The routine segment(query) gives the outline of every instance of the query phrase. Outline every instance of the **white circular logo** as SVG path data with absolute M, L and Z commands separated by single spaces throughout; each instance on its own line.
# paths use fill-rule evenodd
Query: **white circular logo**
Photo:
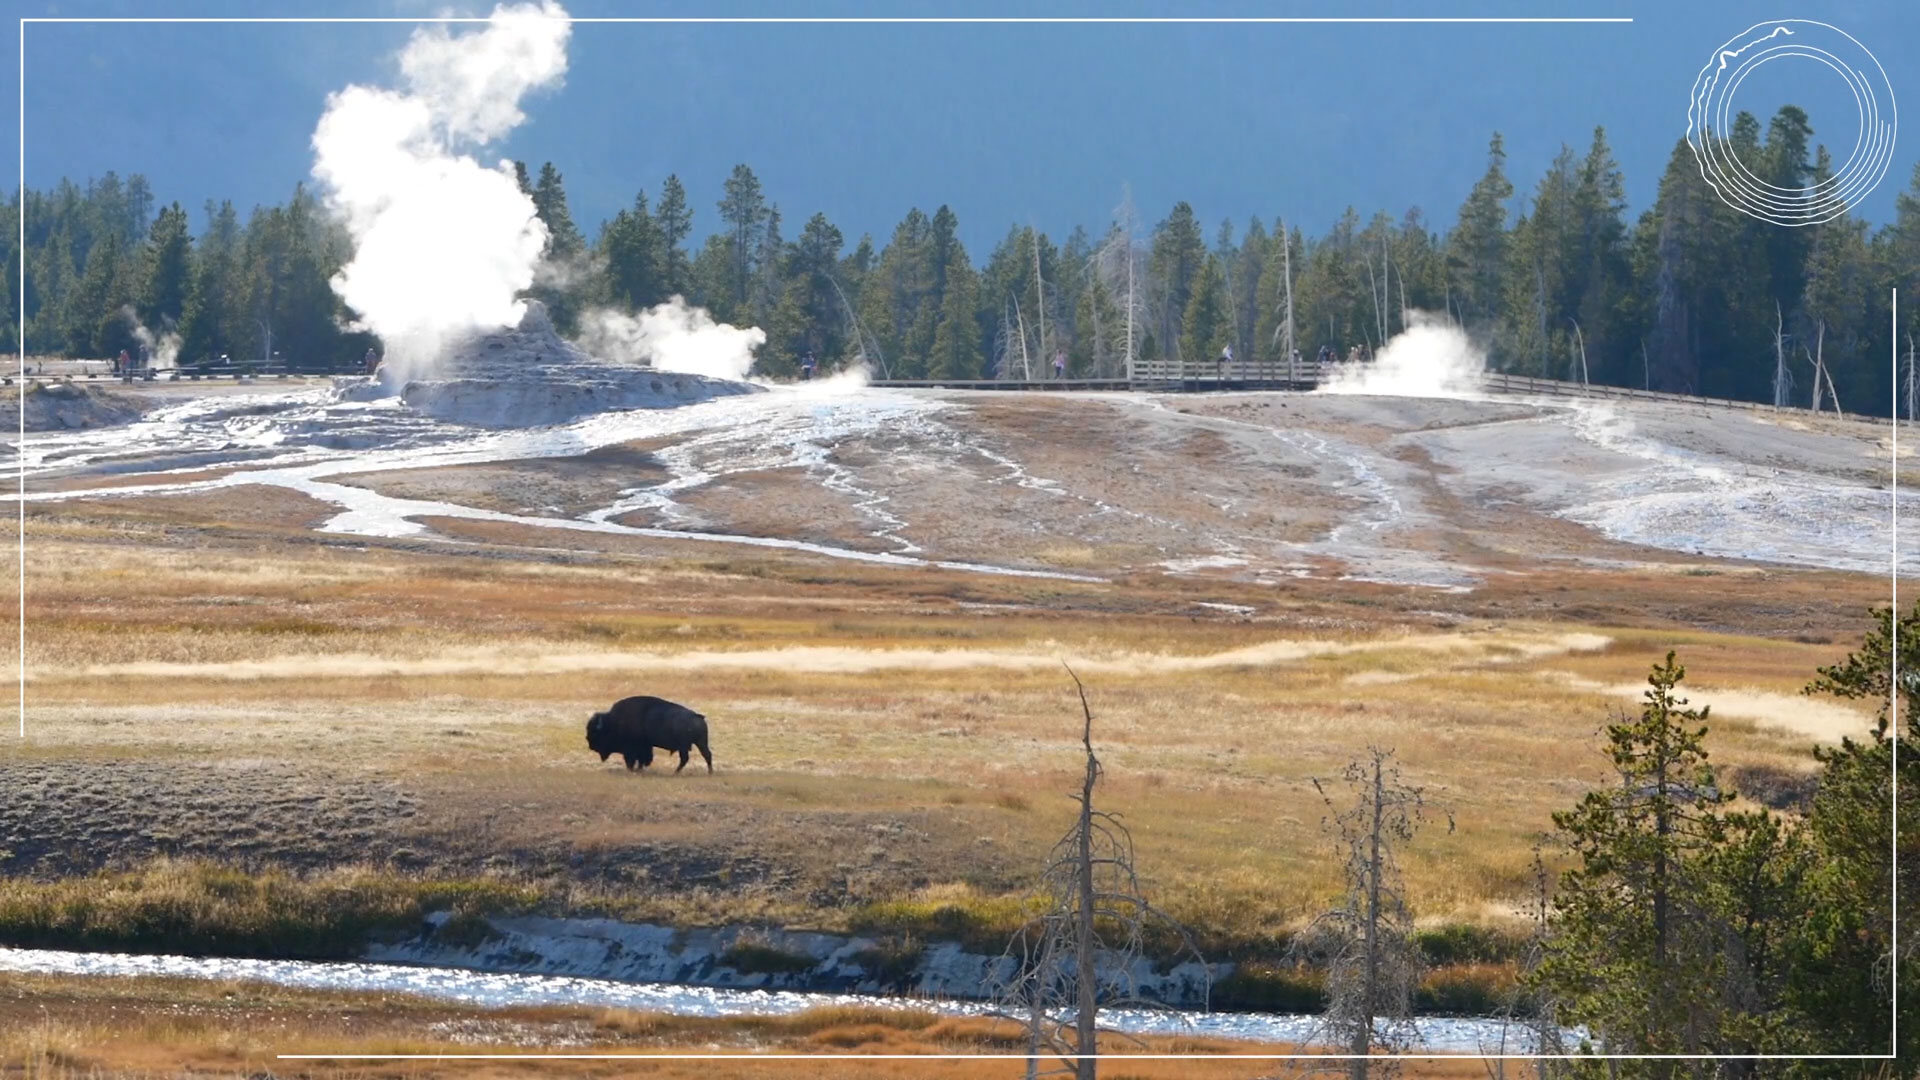
M 1886 73 L 1872 53 L 1851 36 L 1828 24 L 1806 20 L 1778 20 L 1758 24 L 1719 47 L 1697 78 L 1689 105 L 1687 139 L 1706 181 L 1726 205 L 1755 218 L 1790 227 L 1819 224 L 1838 217 L 1876 188 L 1892 162 L 1898 112 Z M 1727 138 L 1731 130 L 1730 103 L 1741 82 L 1756 66 L 1786 57 L 1817 60 L 1841 75 L 1853 93 L 1859 116 L 1857 135 L 1851 154 L 1831 175 L 1807 187 L 1783 188 L 1757 178 L 1736 156 Z

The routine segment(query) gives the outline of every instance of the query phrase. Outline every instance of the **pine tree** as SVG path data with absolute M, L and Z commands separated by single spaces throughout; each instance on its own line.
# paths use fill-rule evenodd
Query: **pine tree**
M 130 250 L 141 239 L 148 228 L 153 212 L 154 197 L 147 179 L 142 173 L 129 174 L 124 190 L 123 216 L 119 228 L 125 249 Z
M 1578 245 L 1567 263 L 1571 276 L 1569 291 L 1573 305 L 1572 317 L 1577 320 L 1592 361 L 1590 374 L 1594 381 L 1630 386 L 1636 361 L 1633 335 L 1625 324 L 1626 314 L 1623 308 L 1631 283 L 1626 240 L 1624 179 L 1614 158 L 1602 127 L 1595 128 L 1574 196 L 1574 233 Z
M 1900 616 L 1897 636 L 1890 605 L 1870 612 L 1874 625 L 1857 651 L 1819 673 L 1803 692 L 1876 703 L 1874 726 L 1866 739 L 1844 738 L 1839 746 L 1815 749 L 1821 771 L 1806 826 L 1814 864 L 1807 881 L 1807 915 L 1794 942 L 1790 999 L 1797 1013 L 1806 1018 L 1811 1052 L 1854 1053 L 1882 1051 L 1890 1046 L 1893 968 L 1904 985 L 1920 979 L 1920 965 L 1910 944 L 1893 954 L 1893 865 L 1899 864 L 1899 891 L 1903 896 L 1920 895 L 1920 756 L 1913 743 L 1920 726 L 1920 605 Z M 1920 1054 L 1920 1011 L 1911 995 L 1903 995 L 1899 1020 L 1901 1075 L 1911 1075 Z M 1896 635 L 1902 711 L 1896 718 L 1891 709 Z M 1899 849 L 1894 851 L 1895 746 L 1898 741 Z
M 619 212 L 603 229 L 598 243 L 604 294 L 609 301 L 631 312 L 665 301 L 667 292 L 663 264 L 665 242 L 643 192 L 637 193 L 632 206 Z
M 1691 707 L 1676 691 L 1686 672 L 1669 651 L 1664 662 L 1653 666 L 1641 714 L 1608 726 L 1609 755 L 1618 776 L 1617 787 L 1588 794 L 1572 811 L 1554 813 L 1554 823 L 1568 839 L 1576 865 L 1563 874 L 1554 901 L 1553 936 L 1534 979 L 1560 1002 L 1562 1021 L 1587 1027 L 1607 1052 L 1633 1054 L 1752 1053 L 1776 1050 L 1793 1030 L 1779 1015 L 1787 931 L 1798 920 L 1796 878 L 1801 860 L 1797 836 L 1767 812 L 1731 812 L 1704 745 L 1709 709 Z M 1679 1067 L 1672 1061 L 1647 1063 L 1648 1076 L 1673 1076 Z
M 1181 342 L 1181 352 L 1188 371 L 1207 370 L 1226 344 L 1231 340 L 1232 326 L 1227 309 L 1225 284 L 1220 271 L 1220 260 L 1210 254 L 1203 262 L 1191 289 L 1191 294 L 1182 322 L 1184 336 Z
M 822 364 L 838 364 L 843 354 L 846 330 L 834 276 L 843 240 L 840 230 L 831 224 L 823 213 L 816 213 L 809 219 L 792 247 L 787 268 L 787 289 L 807 323 L 802 347 L 813 352 Z
M 784 281 L 786 247 L 781 232 L 782 220 L 778 206 L 769 207 L 752 261 L 752 275 L 749 288 L 749 309 L 757 321 L 767 320 L 785 292 Z
M 1815 381 L 1812 401 L 1826 400 L 1836 412 L 1843 406 L 1834 396 L 1845 386 L 1848 408 L 1855 412 L 1881 411 L 1891 404 L 1883 367 L 1884 350 L 1864 348 L 1885 322 L 1873 285 L 1873 270 L 1869 256 L 1866 223 L 1844 215 L 1811 228 L 1811 244 L 1798 277 L 1804 292 L 1797 302 L 1801 312 L 1801 339 L 1813 353 Z
M 27 287 L 24 310 L 27 350 L 30 354 L 43 353 L 69 354 L 70 342 L 65 321 L 68 297 L 79 277 L 71 254 L 72 246 L 68 232 L 63 227 L 36 247 L 34 237 L 28 236 Z
M 180 330 L 182 341 L 179 355 L 182 363 L 201 363 L 234 349 L 241 331 L 238 316 L 233 313 L 236 299 L 245 291 L 240 280 L 239 249 L 241 238 L 237 215 L 231 202 L 223 202 L 216 211 L 210 202 L 207 207 L 208 224 L 195 259 L 192 283 L 184 306 Z
M 948 278 L 929 359 L 929 377 L 947 379 L 977 379 L 982 375 L 981 339 L 977 319 L 977 277 L 956 240 L 956 255 L 948 269 Z
M 861 361 L 875 374 L 881 377 L 891 377 L 891 357 L 865 318 L 869 282 L 875 274 L 879 258 L 869 234 L 862 234 L 857 244 L 840 262 L 833 282 L 836 301 L 852 335 L 848 346 L 849 358 Z
M 925 376 L 931 359 L 941 300 L 936 284 L 940 271 L 934 264 L 931 220 L 916 207 L 908 212 L 881 253 L 863 296 L 862 321 L 880 342 L 886 355 L 895 358 L 895 370 L 898 377 L 912 378 Z
M 20 349 L 20 317 L 15 311 L 19 307 L 20 271 L 23 253 L 18 238 L 18 229 L 22 210 L 21 193 L 16 192 L 14 199 L 0 209 L 0 232 L 5 232 L 4 249 L 0 256 L 6 259 L 5 268 L 0 274 L 0 288 L 4 288 L 5 296 L 0 302 L 0 346 L 0 351 L 12 352 Z
M 579 312 L 591 288 L 586 274 L 573 263 L 585 251 L 585 242 L 571 215 L 561 174 L 550 161 L 543 164 L 530 196 L 538 218 L 547 228 L 548 236 L 543 252 L 544 270 L 529 293 L 545 305 L 553 325 L 563 334 L 573 334 L 577 329 Z
M 1507 202 L 1514 190 L 1504 171 L 1506 157 L 1502 137 L 1497 131 L 1490 140 L 1487 170 L 1473 188 L 1459 213 L 1459 220 L 1448 241 L 1448 267 L 1454 316 L 1470 328 L 1493 327 L 1503 313 L 1501 301 L 1507 252 Z
M 881 256 L 873 270 L 864 277 L 858 294 L 854 301 L 860 322 L 879 357 L 883 358 L 889 373 L 896 377 L 916 377 L 925 372 L 925 358 L 900 354 L 896 349 L 899 339 L 893 320 L 895 305 L 891 276 L 885 273 L 885 259 Z
M 301 184 L 297 186 L 279 221 L 280 227 L 275 238 L 282 275 L 270 309 L 275 351 L 282 353 L 288 363 L 306 369 L 326 369 L 350 358 L 350 347 L 341 334 L 337 295 L 331 288 L 330 279 L 338 265 L 328 233 L 338 226 L 323 215 L 317 203 Z
M 551 162 L 543 164 L 531 195 L 537 215 L 549 232 L 544 254 L 549 261 L 562 262 L 580 253 L 585 247 L 584 241 L 571 215 L 561 174 Z
M 1230 306 L 1234 316 L 1233 341 L 1236 356 L 1251 360 L 1263 353 L 1256 342 L 1261 317 L 1260 288 L 1266 273 L 1269 238 L 1261 221 L 1257 216 L 1250 219 L 1247 230 L 1237 251 L 1237 257 L 1230 275 L 1232 302 Z
M 956 260 L 964 260 L 965 256 L 957 237 L 958 224 L 956 215 L 945 203 L 936 209 L 929 223 L 928 240 L 929 250 L 928 255 L 933 273 L 932 288 L 934 297 L 943 297 L 950 271 Z
M 718 204 L 719 216 L 727 228 L 725 232 L 730 271 L 730 303 L 735 310 L 744 310 L 748 304 L 755 253 L 762 240 L 769 212 L 759 180 L 748 166 L 741 164 L 735 166 L 724 186 L 724 197 Z
M 1159 341 L 1171 347 L 1181 339 L 1183 317 L 1191 298 L 1194 280 L 1200 273 L 1207 251 L 1201 228 L 1190 205 L 1183 201 L 1176 204 L 1168 218 L 1156 228 L 1148 259 L 1149 289 L 1157 301 L 1156 334 Z M 1170 356 L 1166 359 L 1191 361 L 1204 358 Z
M 676 175 L 669 175 L 662 187 L 659 203 L 654 219 L 661 237 L 662 249 L 661 269 L 664 290 L 670 294 L 687 292 L 691 285 L 688 258 L 683 246 L 692 229 L 692 213 L 681 182 Z
M 1577 287 L 1570 279 L 1577 271 L 1569 264 L 1576 254 L 1578 168 L 1572 150 L 1564 145 L 1535 191 L 1530 211 L 1520 217 L 1508 237 L 1505 262 L 1507 282 L 1499 353 L 1505 369 L 1557 378 L 1580 377 L 1568 362 L 1573 333 L 1568 320 L 1575 318 L 1571 295 Z
M 64 352 L 70 355 L 89 357 L 112 357 L 122 348 L 131 349 L 135 344 L 120 308 L 131 300 L 130 273 L 124 265 L 122 241 L 116 233 L 108 232 L 89 249 L 84 271 L 78 283 L 65 298 L 63 323 L 65 330 Z
M 1212 246 L 1228 338 L 1240 356 L 1284 359 L 1289 341 L 1310 359 L 1320 346 L 1379 345 L 1403 326 L 1403 309 L 1443 310 L 1483 340 L 1496 363 L 1593 381 L 1773 401 L 1777 356 L 1785 358 L 1794 403 L 1810 403 L 1817 362 L 1823 405 L 1881 414 L 1894 406 L 1881 365 L 1890 351 L 1920 337 L 1920 302 L 1903 303 L 1904 325 L 1889 329 L 1883 316 L 1889 288 L 1920 298 L 1920 169 L 1891 226 L 1875 231 L 1855 216 L 1804 229 L 1780 229 L 1729 209 L 1701 179 L 1691 149 L 1677 140 L 1654 206 L 1628 227 L 1622 176 L 1601 128 L 1581 158 L 1566 150 L 1529 188 L 1527 206 L 1509 230 L 1503 143 L 1491 140 L 1488 167 L 1442 242 L 1415 207 L 1398 219 L 1351 209 L 1321 233 L 1251 221 L 1236 241 L 1229 226 Z M 352 316 L 311 283 L 338 266 L 348 251 L 338 231 L 308 223 L 299 244 L 267 207 L 243 229 L 229 217 L 228 239 L 184 236 L 177 207 L 153 216 L 153 194 L 144 177 L 111 174 L 16 195 L 25 229 L 23 323 L 30 351 L 91 353 L 127 332 L 126 305 L 147 325 L 177 317 L 188 360 L 257 354 L 266 329 L 288 346 L 287 319 L 320 328 L 310 344 L 325 356 L 346 347 L 333 319 Z M 562 267 L 584 249 L 553 162 L 533 177 L 518 163 L 513 175 L 550 232 L 549 263 L 531 294 L 546 301 L 564 332 L 581 302 L 644 304 L 679 292 L 725 321 L 773 323 L 777 316 L 808 324 L 801 334 L 840 336 L 838 349 L 875 354 L 897 375 L 926 373 L 957 261 L 957 221 L 950 208 L 910 213 L 882 249 L 847 256 L 824 278 L 835 300 L 824 332 L 819 297 L 791 297 L 786 246 L 758 179 L 742 164 L 728 180 L 720 227 L 696 255 L 686 247 L 693 222 L 680 181 L 669 176 L 651 213 L 638 201 L 595 230 L 591 274 Z M 1058 245 L 1036 229 L 1016 227 L 973 275 L 975 353 L 1001 336 L 1039 366 L 1063 346 L 1076 370 L 1119 375 L 1133 357 L 1216 353 L 1214 334 L 1186 326 L 1208 247 L 1189 203 L 1177 204 L 1143 249 L 1131 219 L 1095 244 L 1081 231 Z M 1795 188 L 1829 177 L 1833 166 L 1805 111 L 1787 105 L 1766 124 L 1743 112 L 1719 138 L 1766 183 Z M 298 276 L 310 298 L 291 305 L 282 295 Z
M 1359 215 L 1349 206 L 1327 235 L 1302 252 L 1295 252 L 1295 288 L 1296 334 L 1309 358 L 1323 343 L 1343 355 L 1350 346 L 1372 339 L 1373 316 L 1371 303 L 1365 299 L 1366 282 L 1358 249 Z
M 176 324 L 182 317 L 191 283 L 190 269 L 192 253 L 187 216 L 177 202 L 161 211 L 154 223 L 142 255 L 139 315 L 142 322 L 151 327 Z

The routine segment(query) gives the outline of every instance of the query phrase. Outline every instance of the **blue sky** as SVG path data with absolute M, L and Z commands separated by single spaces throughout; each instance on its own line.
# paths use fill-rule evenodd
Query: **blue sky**
M 1604 125 L 1627 177 L 1632 214 L 1645 208 L 1685 123 L 1689 90 L 1716 47 L 1763 17 L 1817 19 L 1838 25 L 1878 53 L 1900 102 L 1920 110 L 1910 51 L 1920 40 L 1920 5 L 1904 0 L 1804 0 L 1775 12 L 1728 0 L 1482 0 L 1202 4 L 1080 3 L 985 8 L 950 2 L 781 4 L 572 0 L 572 15 L 1100 15 L 1631 16 L 1632 25 L 1245 25 L 1009 26 L 577 25 L 565 87 L 530 101 L 528 122 L 489 154 L 555 163 L 564 173 L 576 218 L 588 230 L 674 171 L 687 183 L 699 235 L 713 225 L 722 180 L 737 161 L 753 166 L 794 234 L 806 216 L 823 209 L 853 242 L 866 231 L 880 244 L 909 207 L 951 204 L 976 259 L 1013 225 L 1032 223 L 1060 237 L 1078 223 L 1098 229 L 1127 184 L 1148 223 L 1185 198 L 1208 225 L 1283 214 L 1318 234 L 1350 203 L 1365 214 L 1420 205 L 1436 228 L 1448 225 L 1483 166 L 1489 134 L 1504 133 L 1511 177 L 1524 196 L 1564 141 L 1583 152 L 1594 125 Z M 390 83 L 409 27 L 394 25 L 34 24 L 26 28 L 26 182 L 37 187 L 112 171 L 146 173 L 160 198 L 197 209 L 207 197 L 232 197 L 242 208 L 283 199 L 311 168 L 310 136 L 329 92 L 353 82 Z M 437 15 L 447 5 L 400 0 L 282 3 L 275 0 L 12 0 L 18 16 Z M 1817 135 L 1843 157 L 1854 141 L 1856 107 L 1838 77 L 1814 63 L 1767 64 L 1742 86 L 1735 105 L 1765 116 L 1789 100 L 1809 109 Z M 1897 145 L 1892 170 L 1858 213 L 1885 222 L 1920 153 L 1920 127 Z M 483 15 L 492 5 L 467 3 L 450 10 Z M 3 137 L 17 143 L 15 116 L 6 115 Z

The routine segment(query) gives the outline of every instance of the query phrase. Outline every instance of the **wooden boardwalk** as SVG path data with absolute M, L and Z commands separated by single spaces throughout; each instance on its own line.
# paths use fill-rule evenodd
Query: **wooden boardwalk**
M 1323 374 L 1315 364 L 1304 361 L 1297 366 L 1282 362 L 1265 361 L 1224 365 L 1184 365 L 1162 362 L 1136 364 L 1130 377 L 1084 378 L 1054 378 L 1043 375 L 980 380 L 874 379 L 871 386 L 994 390 L 1213 392 L 1260 390 L 1312 390 L 1322 381 Z
M 869 385 L 881 387 L 1011 391 L 1206 392 L 1280 391 L 1309 391 L 1318 388 L 1326 374 L 1319 366 L 1302 362 L 1296 369 L 1284 364 L 1229 365 L 1224 374 L 1194 364 L 1181 371 L 1174 365 L 1139 365 L 1133 378 L 1016 378 L 991 380 L 875 379 Z M 1786 406 L 1776 409 L 1772 404 L 1577 382 L 1487 371 L 1479 380 L 1484 392 L 1516 396 L 1655 401 L 1752 412 L 1782 412 L 1815 415 L 1804 407 Z M 1820 414 L 1879 424 L 1889 423 L 1889 418 L 1846 413 Z
M 1317 388 L 1331 370 L 1305 361 L 1296 366 L 1281 362 L 1216 365 L 1137 364 L 1132 377 L 1090 378 L 916 379 L 872 379 L 869 384 L 875 387 L 1001 391 L 1194 393 L 1264 391 L 1310 391 Z M 1479 377 L 1483 391 L 1516 396 L 1654 401 L 1753 412 L 1783 412 L 1813 416 L 1805 407 L 1786 406 L 1777 410 L 1771 404 L 1490 372 Z M 101 371 L 28 374 L 28 382 L 73 381 L 137 386 L 180 381 L 237 382 L 296 379 L 304 382 L 343 374 L 290 369 L 287 365 L 233 364 L 177 368 L 161 372 L 139 371 L 128 376 Z M 1889 418 L 1842 413 L 1842 418 L 1885 424 Z M 0 385 L 14 385 L 19 372 L 0 374 Z

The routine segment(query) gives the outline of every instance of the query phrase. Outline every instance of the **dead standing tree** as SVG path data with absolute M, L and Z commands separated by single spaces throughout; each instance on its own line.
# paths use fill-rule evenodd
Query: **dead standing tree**
M 1916 417 L 1916 404 L 1920 402 L 1920 378 L 1916 378 L 1914 337 L 1910 333 L 1906 339 L 1909 347 L 1905 369 L 1905 394 L 1907 419 L 1912 422 Z
M 827 278 L 839 299 L 855 335 L 857 346 L 857 358 L 863 362 L 870 373 L 877 367 L 882 379 L 890 379 L 891 375 L 877 340 L 869 335 L 836 278 L 828 273 Z
M 1091 268 L 1117 307 L 1122 324 L 1119 328 L 1120 348 L 1119 374 L 1130 380 L 1134 378 L 1144 330 L 1149 321 L 1146 288 L 1147 282 L 1137 235 L 1139 228 L 1136 212 L 1129 193 L 1123 193 L 1122 204 L 1115 210 L 1113 225 L 1106 240 L 1090 259 Z
M 1093 792 L 1103 770 L 1091 744 L 1091 713 L 1081 681 L 1069 668 L 1083 707 L 1085 768 L 1076 823 L 1050 850 L 1041 880 L 1039 912 L 1016 933 L 1005 954 L 1013 972 L 998 996 L 1002 1007 L 995 1014 L 1022 1024 L 1028 1036 L 1028 1080 L 1040 1076 L 1040 1057 L 1051 1054 L 1061 1062 L 1045 1074 L 1070 1074 L 1078 1080 L 1095 1079 L 1099 1009 L 1103 1007 L 1161 1007 L 1164 1003 L 1141 996 L 1133 975 L 1151 936 L 1175 942 L 1177 952 L 1200 962 L 1203 981 L 1207 970 L 1184 927 L 1146 901 L 1136 872 L 1132 836 L 1115 813 L 1095 809 Z
M 1291 279 L 1291 235 L 1283 216 L 1278 222 L 1278 232 L 1282 240 L 1283 254 L 1284 320 L 1275 330 L 1274 342 L 1278 343 L 1283 333 L 1285 338 L 1282 355 L 1289 361 L 1289 379 L 1298 379 L 1298 372 L 1294 370 L 1292 360 L 1296 347 L 1294 331 L 1294 312 Z
M 1773 406 L 1776 411 L 1786 405 L 1792 382 L 1791 374 L 1786 363 L 1786 356 L 1783 314 L 1780 305 L 1776 301 L 1776 331 L 1774 338 L 1776 357 L 1776 364 L 1773 382 Z
M 1390 750 L 1369 746 L 1367 756 L 1348 765 L 1342 776 L 1358 796 L 1350 807 L 1340 810 L 1319 778 L 1312 781 L 1331 812 L 1326 820 L 1344 857 L 1345 894 L 1340 906 L 1318 916 L 1296 940 L 1296 957 L 1320 963 L 1327 971 L 1327 1008 L 1320 1020 L 1320 1038 L 1348 1053 L 1347 1070 L 1352 1080 L 1366 1080 L 1375 1048 L 1397 1051 L 1410 1047 L 1418 1037 L 1412 1021 L 1412 997 L 1421 965 L 1410 912 L 1406 903 L 1396 853 L 1426 820 L 1424 789 L 1403 784 Z

